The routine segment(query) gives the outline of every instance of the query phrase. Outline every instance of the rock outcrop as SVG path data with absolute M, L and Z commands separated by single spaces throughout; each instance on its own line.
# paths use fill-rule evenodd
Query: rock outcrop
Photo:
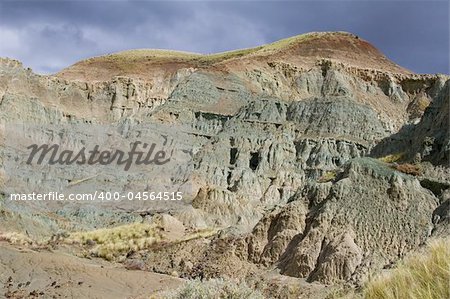
M 388 266 L 408 252 L 421 246 L 431 235 L 442 236 L 449 231 L 450 142 L 449 131 L 449 77 L 445 75 L 417 75 L 396 65 L 365 41 L 349 33 L 313 33 L 249 50 L 206 56 L 186 53 L 150 51 L 130 51 L 82 61 L 53 76 L 38 76 L 15 60 L 0 58 L 0 117 L 3 141 L 0 150 L 2 198 L 0 209 L 0 226 L 27 232 L 30 236 L 39 238 L 63 231 L 86 230 L 138 221 L 156 220 L 155 214 L 169 214 L 162 220 L 187 230 L 198 230 L 207 227 L 222 230 L 216 237 L 191 240 L 149 252 L 134 253 L 133 259 L 144 260 L 138 267 L 166 273 L 176 272 L 185 277 L 247 276 L 275 268 L 284 275 L 328 284 L 344 282 L 361 284 L 369 273 Z M 126 172 L 98 165 L 85 168 L 48 166 L 29 168 L 23 160 L 25 142 L 59 142 L 78 149 L 93 137 L 106 146 L 126 144 L 135 139 L 155 140 L 175 156 L 170 167 Z M 63 192 L 89 190 L 124 192 L 133 191 L 183 191 L 183 201 L 177 204 L 119 201 L 85 205 L 53 203 L 43 206 L 36 203 L 19 203 L 5 199 L 13 192 L 30 192 L 43 189 Z M 400 172 L 406 167 L 414 167 L 415 176 Z M 385 158 L 389 155 L 399 158 L 384 162 L 372 158 Z

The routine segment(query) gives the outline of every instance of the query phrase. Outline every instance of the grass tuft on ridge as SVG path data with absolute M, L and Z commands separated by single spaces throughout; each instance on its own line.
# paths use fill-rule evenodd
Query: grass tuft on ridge
M 395 299 L 399 298 L 418 299 L 437 299 L 450 298 L 450 238 L 446 239 L 433 241 L 428 248 L 427 252 L 414 254 L 407 258 L 394 269 L 386 274 L 380 276 L 369 282 L 364 291 L 362 296 L 366 299 Z

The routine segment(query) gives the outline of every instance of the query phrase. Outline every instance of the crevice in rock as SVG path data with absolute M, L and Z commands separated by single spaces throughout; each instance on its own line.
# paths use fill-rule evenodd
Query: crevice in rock
M 450 184 L 442 182 L 440 182 L 428 179 L 423 179 L 419 181 L 422 187 L 429 190 L 437 197 L 439 197 L 442 193 L 444 191 L 450 188 Z
M 306 281 L 311 283 L 312 282 L 314 281 L 314 277 L 317 271 L 321 261 L 322 260 L 324 259 L 324 251 L 325 247 L 329 244 L 325 241 L 327 240 L 324 238 L 321 243 L 321 247 L 319 251 L 319 254 L 316 260 L 314 268 L 309 274 L 306 280 Z
M 249 163 L 249 167 L 254 171 L 256 170 L 258 166 L 260 161 L 259 154 L 257 152 L 253 152 L 249 154 L 251 155 Z
M 231 148 L 230 151 L 230 164 L 233 165 L 236 163 L 237 159 L 237 155 L 238 151 L 237 148 Z

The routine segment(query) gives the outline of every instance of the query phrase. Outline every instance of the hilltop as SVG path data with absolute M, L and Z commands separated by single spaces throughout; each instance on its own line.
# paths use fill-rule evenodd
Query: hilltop
M 130 50 L 87 59 L 79 62 L 59 72 L 56 76 L 71 80 L 108 80 L 115 76 L 128 76 L 142 78 L 155 76 L 155 74 L 173 72 L 181 68 L 211 69 L 221 70 L 226 66 L 229 71 L 238 70 L 247 65 L 258 65 L 265 61 L 276 59 L 291 63 L 296 66 L 307 68 L 312 67 L 317 59 L 331 59 L 355 67 L 372 69 L 404 74 L 411 72 L 397 65 L 384 56 L 381 52 L 368 42 L 352 34 L 344 32 L 315 32 L 295 36 L 258 47 L 205 55 L 194 53 L 165 50 L 145 49 Z

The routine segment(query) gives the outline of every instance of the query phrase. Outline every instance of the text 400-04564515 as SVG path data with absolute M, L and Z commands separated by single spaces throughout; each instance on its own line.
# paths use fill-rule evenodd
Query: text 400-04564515
M 166 200 L 164 201 L 173 200 L 182 200 L 183 196 L 182 192 L 152 192 L 145 191 L 141 192 L 128 192 L 127 195 L 128 200 L 144 200 L 142 201 L 151 200 Z
M 122 194 L 119 192 L 95 192 L 92 200 L 110 201 L 127 199 L 131 201 L 133 200 L 148 201 L 157 201 L 155 200 L 164 201 L 179 201 L 183 199 L 183 193 L 179 191 L 177 192 L 155 192 L 149 191 L 131 192 L 132 191 Z

